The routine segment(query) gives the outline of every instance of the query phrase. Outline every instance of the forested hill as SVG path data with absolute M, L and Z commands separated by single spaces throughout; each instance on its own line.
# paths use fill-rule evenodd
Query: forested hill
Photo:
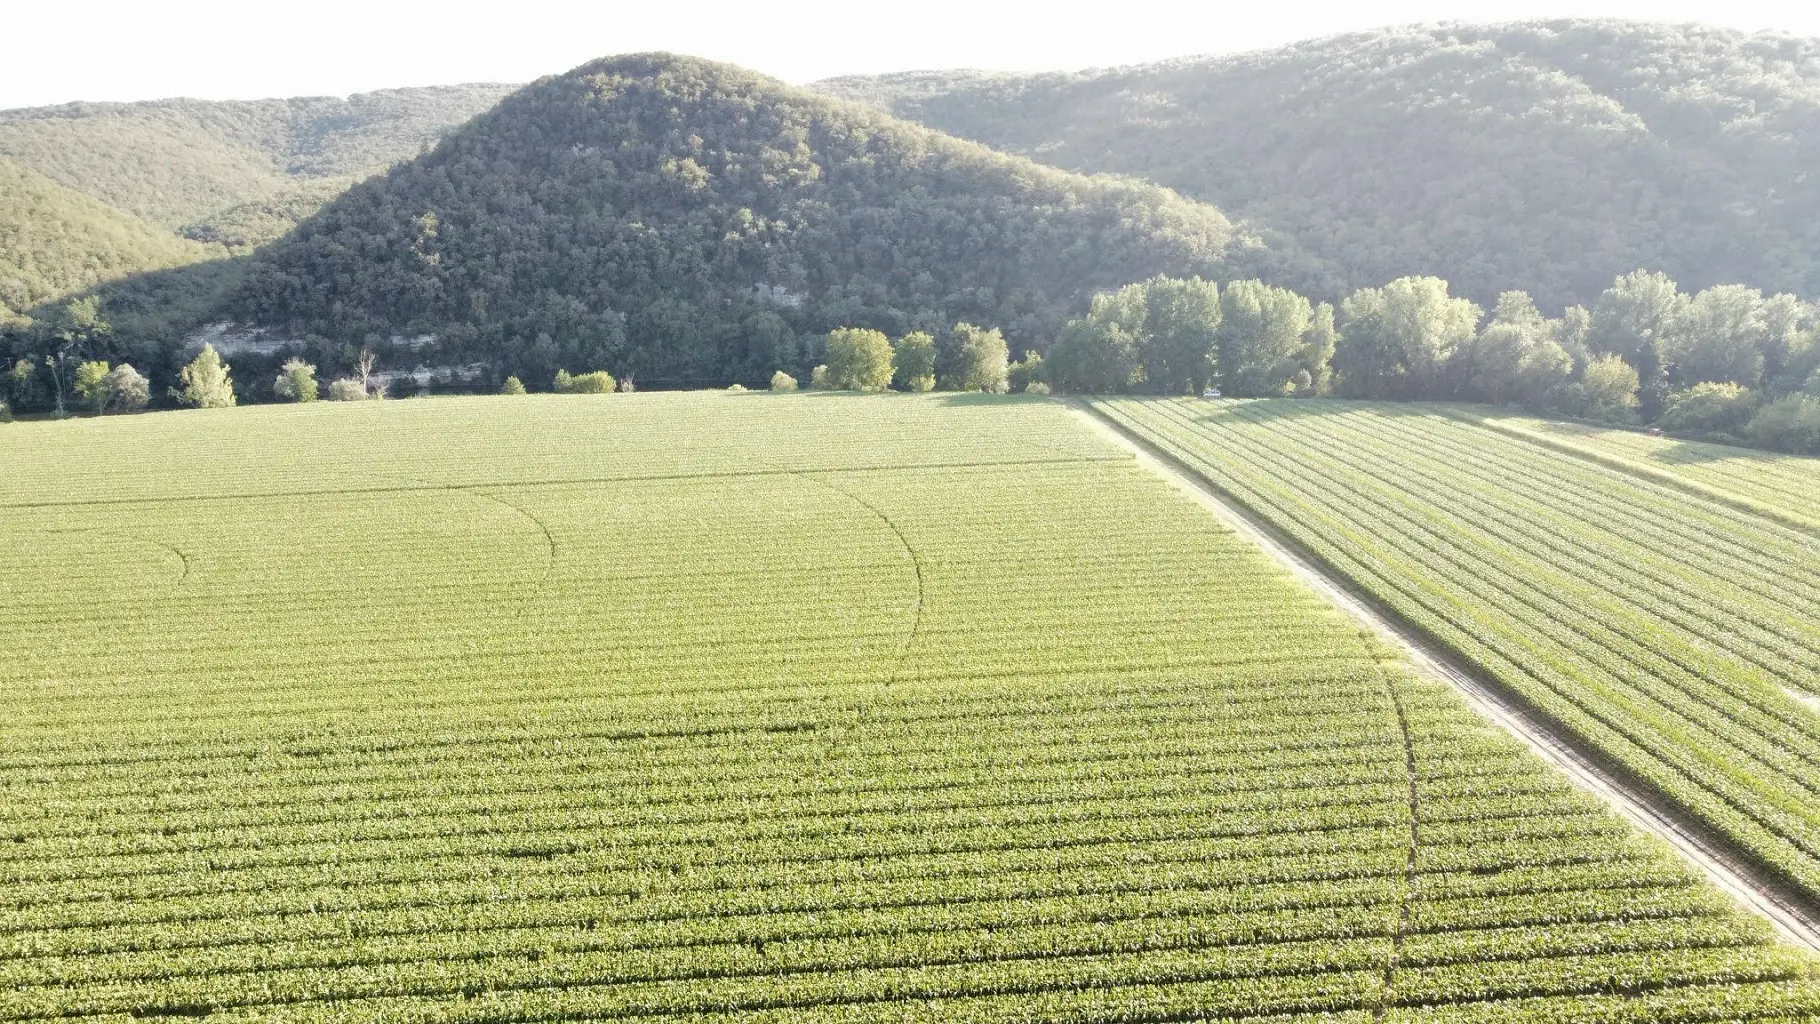
M 0 196 L 0 300 L 18 309 L 124 275 L 246 249 L 279 236 L 359 179 L 416 154 L 448 130 L 491 106 L 513 88 L 497 84 L 378 91 L 346 98 L 308 98 L 229 102 L 176 99 L 127 104 L 79 103 L 53 107 L 0 110 L 0 160 L 9 161 L 8 191 Z M 29 203 L 12 186 L 29 175 L 34 196 L 51 198 Z
M 1772 291 L 1820 294 L 1820 40 L 1744 34 L 1712 28 L 1599 21 L 1556 21 L 1507 25 L 1400 28 L 1316 40 L 1273 51 L 1076 74 L 920 73 L 824 81 L 823 91 L 876 103 L 906 118 L 1067 169 L 1139 175 L 1218 205 L 1286 248 L 1307 254 L 1296 283 L 1327 298 L 1407 274 L 1438 274 L 1486 305 L 1505 289 L 1524 288 L 1546 307 L 1593 300 L 1615 275 L 1646 265 L 1695 287 L 1739 280 Z
M 0 324 L 45 298 L 81 290 L 134 271 L 176 266 L 220 254 L 220 250 L 179 238 L 154 225 L 115 209 L 0 157 Z
M 126 104 L 92 103 L 0 111 L 0 154 L 61 184 L 142 219 L 176 231 L 232 243 L 264 241 L 288 229 L 290 223 L 252 221 L 246 211 L 260 206 L 308 211 L 356 180 L 414 155 L 452 127 L 491 107 L 515 87 L 484 84 L 379 91 L 341 99 L 324 97 L 238 101 L 165 100 Z
M 435 333 L 448 359 L 476 358 L 540 382 L 562 366 L 677 380 L 765 380 L 778 368 L 805 372 L 820 336 L 837 325 L 878 327 L 894 334 L 970 321 L 1003 328 L 1013 344 L 1043 342 L 1098 291 L 1162 272 L 1231 274 L 1253 256 L 1218 210 L 1149 185 L 1062 172 L 726 65 L 670 55 L 632 55 L 600 60 L 525 88 L 415 160 L 357 186 L 254 259 L 223 318 L 337 339 Z

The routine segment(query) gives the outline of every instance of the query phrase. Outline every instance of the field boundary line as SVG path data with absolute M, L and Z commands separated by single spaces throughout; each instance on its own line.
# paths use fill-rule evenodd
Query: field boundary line
M 1721 505 L 1734 511 L 1756 516 L 1811 537 L 1820 537 L 1820 523 L 1773 505 L 1754 500 L 1664 469 L 1618 455 L 1586 448 L 1568 440 L 1552 437 L 1517 426 L 1498 422 L 1464 409 L 1439 405 L 1437 412 L 1458 422 L 1473 426 L 1590 464 L 1628 474 Z
M 1781 939 L 1820 953 L 1820 912 L 1687 816 L 1648 793 L 1505 693 L 1493 682 L 1381 605 L 1366 591 L 1329 568 L 1321 559 L 1200 473 L 1080 399 L 1070 399 L 1067 405 L 1101 436 L 1127 450 L 1143 466 L 1177 487 L 1298 579 L 1383 638 L 1421 672 L 1444 683 L 1461 695 L 1474 713 L 1513 736 L 1583 790 L 1599 798 L 1622 817 L 1669 844 L 1692 867 L 1745 908 L 1769 921 Z
M 1121 460 L 1089 456 L 1065 456 L 1022 459 L 868 465 L 712 471 L 686 473 L 434 483 L 390 484 L 249 492 L 154 496 L 139 496 L 10 502 L 0 502 L 0 509 L 44 509 L 125 505 L 160 505 L 192 502 L 387 494 L 417 492 L 452 492 L 579 485 L 655 483 L 694 480 L 755 478 L 790 475 L 978 469 L 1087 464 Z

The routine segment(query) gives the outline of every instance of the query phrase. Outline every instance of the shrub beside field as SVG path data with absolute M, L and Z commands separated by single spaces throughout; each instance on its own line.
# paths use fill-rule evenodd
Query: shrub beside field
M 1467 711 L 1448 689 L 1412 678 L 1353 624 L 1053 403 L 1007 397 L 642 394 L 303 405 L 18 426 L 0 437 L 0 459 L 23 468 L 0 482 L 0 830 L 0 1020 L 183 1015 L 278 1020 L 548 1020 L 645 1016 L 810 1022 L 1207 1019 L 1297 1013 L 1321 1020 L 1779 1019 L 1820 1010 L 1812 960 L 1770 944 L 1764 926 Z

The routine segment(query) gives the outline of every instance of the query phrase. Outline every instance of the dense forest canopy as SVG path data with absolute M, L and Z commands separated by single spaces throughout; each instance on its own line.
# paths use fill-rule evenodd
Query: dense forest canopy
M 0 111 L 0 155 L 138 218 L 195 236 L 230 235 L 220 223 L 237 219 L 246 208 L 261 205 L 283 208 L 303 199 L 308 212 L 358 179 L 412 156 L 453 127 L 491 107 L 514 87 L 499 84 L 387 90 L 339 98 L 319 97 L 249 101 L 166 100 L 127 104 L 91 103 Z M 258 243 L 277 236 L 291 224 L 251 237 L 222 237 L 228 243 Z
M 350 97 L 221 102 L 179 99 L 126 104 L 80 103 L 44 108 L 0 110 L 0 302 L 18 310 L 132 274 L 226 255 L 277 238 L 361 178 L 416 154 L 446 131 L 496 103 L 512 87 L 497 84 L 379 91 Z
M 48 300 L 136 272 L 180 265 L 225 254 L 220 248 L 189 241 L 0 157 L 0 322 Z
M 1254 255 L 1218 210 L 1146 184 L 1066 173 L 721 64 L 667 55 L 633 55 L 598 61 L 527 87 L 423 155 L 355 188 L 253 259 L 221 318 L 335 339 L 435 335 L 445 360 L 487 359 L 528 381 L 547 381 L 559 367 L 679 381 L 763 383 L 776 371 L 807 372 L 827 331 L 843 325 L 901 333 L 974 321 L 1001 328 L 1014 343 L 1040 346 L 1094 293 L 1161 272 L 1212 273 Z
M 1460 293 L 1488 307 L 1507 289 L 1523 289 L 1546 307 L 1591 303 L 1616 275 L 1641 266 L 1660 269 L 1690 288 L 1739 281 L 1768 291 L 1820 295 L 1820 41 L 1709 28 L 1602 21 L 1555 21 L 1505 25 L 1399 28 L 1320 39 L 1273 51 L 1074 74 L 917 73 L 831 80 L 816 88 L 879 105 L 903 117 L 1067 169 L 1137 175 L 1216 204 L 1262 233 L 1273 249 L 1299 257 L 1277 281 L 1326 299 L 1406 275 L 1447 276 Z

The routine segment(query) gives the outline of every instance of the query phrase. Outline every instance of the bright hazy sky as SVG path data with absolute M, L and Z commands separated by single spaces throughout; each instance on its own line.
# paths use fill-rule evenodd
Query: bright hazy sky
M 371 0 L 11 0 L 4 20 L 7 37 L 0 46 L 0 108 L 83 100 L 136 100 L 180 95 L 214 99 L 343 94 L 387 87 L 481 81 L 525 82 L 612 53 L 661 49 L 731 61 L 798 83 L 838 74 L 960 67 L 1038 70 L 1112 66 L 1197 53 L 1242 51 L 1338 32 L 1394 24 L 1451 20 L 1492 21 L 1564 16 L 1598 16 L 1709 23 L 1820 36 L 1820 3 L 1813 0 L 1134 0 L 1019 2 L 1000 0 L 599 0 L 581 5 L 538 0 L 485 3 Z

